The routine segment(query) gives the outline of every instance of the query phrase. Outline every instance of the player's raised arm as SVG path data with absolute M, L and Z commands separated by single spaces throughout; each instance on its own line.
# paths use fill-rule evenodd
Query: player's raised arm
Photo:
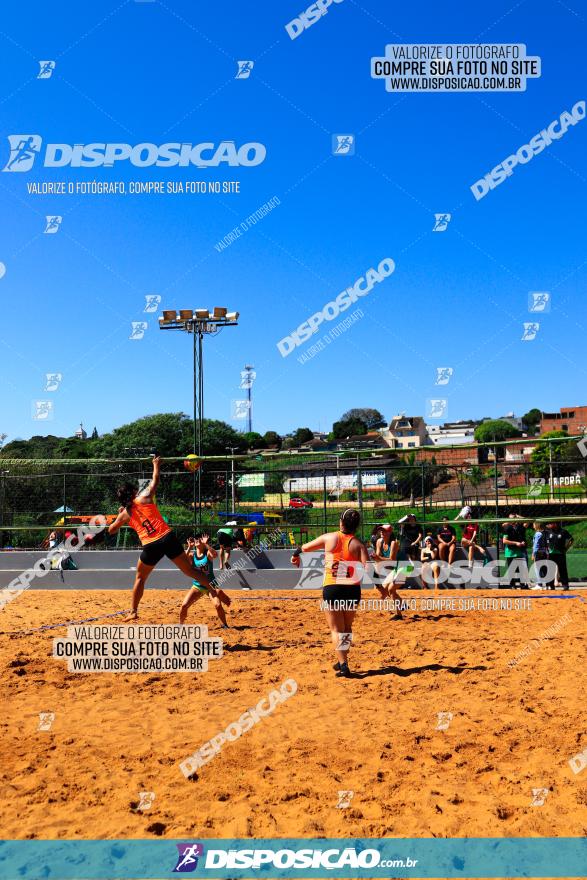
M 160 475 L 160 465 L 161 459 L 159 455 L 155 455 L 153 458 L 153 473 L 152 478 L 145 490 L 140 494 L 143 496 L 153 498 L 156 492 L 159 483 Z

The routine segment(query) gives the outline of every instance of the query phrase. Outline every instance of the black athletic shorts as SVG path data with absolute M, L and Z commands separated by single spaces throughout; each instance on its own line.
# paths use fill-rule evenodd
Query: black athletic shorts
M 165 556 L 171 560 L 175 559 L 183 553 L 184 549 L 181 544 L 174 531 L 170 531 L 159 539 L 143 546 L 140 559 L 143 563 L 149 566 L 155 566 Z
M 359 584 L 348 586 L 336 584 L 323 586 L 323 599 L 325 602 L 332 603 L 330 610 L 337 610 L 358 611 L 358 603 L 361 601 L 361 585 Z
M 226 549 L 232 549 L 233 545 L 233 537 L 225 532 L 220 532 L 217 536 L 218 542 L 220 546 Z

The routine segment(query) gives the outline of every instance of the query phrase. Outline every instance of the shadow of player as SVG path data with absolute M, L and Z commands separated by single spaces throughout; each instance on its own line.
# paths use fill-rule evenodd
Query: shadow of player
M 466 671 L 485 671 L 488 667 L 483 665 L 471 666 L 463 665 L 453 666 L 435 663 L 414 667 L 406 668 L 390 665 L 379 669 L 369 670 L 362 672 L 351 672 L 350 678 L 363 679 L 369 677 L 387 675 L 396 675 L 400 677 L 408 677 L 415 674 L 419 674 L 428 671 L 437 671 L 444 670 L 454 674 L 459 674 Z

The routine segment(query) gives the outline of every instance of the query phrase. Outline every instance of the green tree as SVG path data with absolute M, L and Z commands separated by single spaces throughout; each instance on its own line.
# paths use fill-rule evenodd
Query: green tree
M 352 418 L 347 420 L 342 420 L 334 423 L 332 433 L 334 439 L 345 439 L 348 437 L 356 435 L 363 435 L 367 433 L 367 425 L 360 419 L 356 418 Z
M 476 465 L 472 467 L 467 475 L 467 479 L 475 493 L 475 499 L 477 506 L 479 503 L 478 487 L 488 478 L 484 471 L 478 466 Z
M 523 422 L 526 427 L 529 434 L 533 435 L 537 434 L 541 419 L 541 410 L 532 407 L 522 418 Z
M 151 449 L 155 449 L 164 457 L 170 457 L 186 455 L 193 450 L 193 420 L 182 413 L 166 413 L 148 416 L 122 426 L 92 442 L 96 456 L 110 458 L 122 458 L 129 457 L 129 450 L 139 450 L 139 454 L 148 454 Z M 234 447 L 237 453 L 246 451 L 246 444 L 244 437 L 223 421 L 203 419 L 202 450 L 203 455 L 224 455 L 227 447 Z
M 252 431 L 250 432 L 243 432 L 242 435 L 246 443 L 248 449 L 254 449 L 265 448 L 266 444 L 264 439 L 262 435 L 256 432 Z
M 271 447 L 276 446 L 281 447 L 282 439 L 278 433 L 274 431 L 267 431 L 263 437 L 266 447 Z
M 583 461 L 575 440 L 569 439 L 566 431 L 555 430 L 542 434 L 531 455 L 532 469 L 532 476 L 547 478 L 551 477 L 551 465 L 553 476 L 566 476 L 576 471 L 579 463 Z M 556 442 L 549 443 L 548 439 Z
M 520 431 L 506 421 L 497 419 L 495 420 L 489 420 L 477 426 L 475 430 L 475 440 L 479 443 L 488 443 L 515 438 L 520 436 Z
M 283 445 L 284 448 L 295 448 L 300 446 L 303 444 L 308 442 L 313 439 L 313 433 L 308 427 L 302 427 L 297 429 L 291 434 L 284 438 Z
M 28 440 L 16 440 L 4 446 L 2 450 L 2 457 L 18 459 L 61 459 L 65 458 L 80 459 L 89 458 L 93 454 L 91 446 L 84 441 L 74 437 L 62 438 L 54 435 L 42 436 L 35 435 Z
M 359 420 L 363 422 L 368 430 L 387 426 L 387 421 L 381 412 L 373 408 L 353 408 L 344 413 L 340 418 L 340 422 L 345 422 L 355 420 Z

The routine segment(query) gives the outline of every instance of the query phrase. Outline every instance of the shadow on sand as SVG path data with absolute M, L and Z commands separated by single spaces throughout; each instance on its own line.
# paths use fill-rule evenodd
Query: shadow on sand
M 400 677 L 406 677 L 428 671 L 436 671 L 445 670 L 453 674 L 459 674 L 466 671 L 485 671 L 488 667 L 483 665 L 471 666 L 464 665 L 460 666 L 453 666 L 434 663 L 415 667 L 404 668 L 392 665 L 363 672 L 351 672 L 351 678 L 360 679 L 374 676 L 391 675 L 396 675 Z

